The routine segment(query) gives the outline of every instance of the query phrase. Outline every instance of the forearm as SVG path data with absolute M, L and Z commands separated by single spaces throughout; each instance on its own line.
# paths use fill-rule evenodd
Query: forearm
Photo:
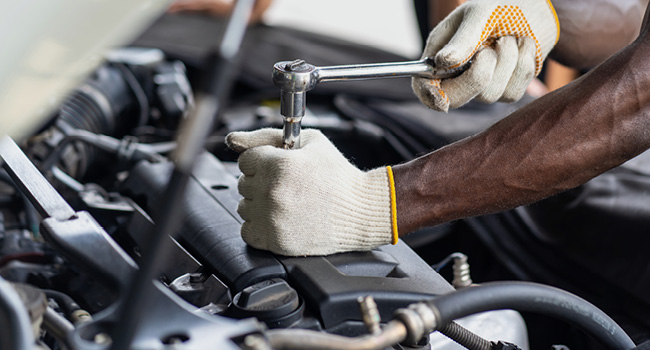
M 552 0 L 560 23 L 560 38 L 555 48 L 551 53 L 551 57 L 566 65 L 579 69 L 592 68 L 634 40 L 638 33 L 648 0 Z
M 631 45 L 579 80 L 524 107 L 481 133 L 394 168 L 397 191 L 397 213 L 399 231 L 402 235 L 424 226 L 433 225 L 460 218 L 500 211 L 536 201 L 578 185 L 642 152 L 650 146 L 650 45 L 640 41 Z

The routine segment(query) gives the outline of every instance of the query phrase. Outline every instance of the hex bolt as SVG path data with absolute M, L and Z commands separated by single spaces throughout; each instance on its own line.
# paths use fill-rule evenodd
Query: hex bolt
M 204 275 L 201 273 L 191 273 L 189 276 L 189 282 L 194 284 L 197 283 L 203 283 L 205 280 Z

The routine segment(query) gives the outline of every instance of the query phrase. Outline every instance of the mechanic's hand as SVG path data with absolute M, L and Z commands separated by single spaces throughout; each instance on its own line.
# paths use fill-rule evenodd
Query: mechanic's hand
M 432 30 L 427 41 L 422 57 L 433 57 L 437 67 L 458 67 L 472 60 L 470 68 L 459 77 L 443 80 L 420 78 L 413 78 L 412 85 L 415 93 L 423 103 L 432 108 L 442 111 L 459 107 L 476 97 L 479 101 L 490 103 L 498 101 L 513 102 L 522 97 L 529 82 L 540 73 L 544 60 L 558 40 L 559 25 L 553 8 L 549 0 L 470 0 L 460 6 Z
M 227 136 L 226 143 L 232 149 L 240 153 L 239 166 L 243 174 L 239 180 L 239 192 L 244 198 L 240 201 L 238 212 L 245 221 L 242 227 L 242 237 L 250 245 L 259 249 L 269 250 L 277 254 L 292 256 L 309 255 L 326 255 L 339 252 L 368 250 L 391 242 L 396 243 L 397 232 L 393 230 L 393 213 L 391 203 L 392 170 L 387 167 L 364 172 L 353 166 L 319 130 L 303 130 L 301 134 L 302 148 L 291 150 L 282 149 L 282 129 L 262 129 L 251 132 L 233 132 Z

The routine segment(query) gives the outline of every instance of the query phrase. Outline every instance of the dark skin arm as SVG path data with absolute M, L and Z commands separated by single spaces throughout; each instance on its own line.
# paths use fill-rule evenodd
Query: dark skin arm
M 434 225 L 461 218 L 498 212 L 536 201 L 577 186 L 650 148 L 650 61 L 649 8 L 646 13 L 641 33 L 636 41 L 578 80 L 535 101 L 512 114 L 481 133 L 404 164 L 395 167 L 398 231 L 403 235 L 422 227 Z

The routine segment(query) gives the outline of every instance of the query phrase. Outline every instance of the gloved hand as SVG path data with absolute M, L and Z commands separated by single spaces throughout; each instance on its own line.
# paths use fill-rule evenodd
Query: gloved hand
M 426 105 L 434 109 L 447 112 L 449 108 L 457 108 L 476 97 L 479 101 L 490 103 L 498 101 L 512 102 L 521 98 L 531 80 L 541 72 L 543 62 L 559 38 L 559 23 L 553 7 L 549 0 L 470 0 L 457 8 L 446 18 L 432 30 L 427 40 L 422 57 L 434 58 L 436 66 L 449 68 L 461 66 L 473 58 L 470 68 L 458 77 L 444 80 L 420 78 L 413 78 L 412 87 L 419 99 Z
M 233 132 L 226 137 L 227 146 L 240 153 L 238 164 L 243 174 L 240 178 L 238 188 L 243 197 L 237 211 L 244 220 L 241 233 L 244 240 L 253 247 L 288 256 L 313 255 L 326 255 L 339 252 L 368 250 L 386 244 L 397 242 L 397 229 L 395 225 L 394 184 L 390 167 L 376 169 L 364 172 L 353 166 L 319 130 L 303 130 L 301 134 L 302 148 L 291 150 L 282 149 L 282 129 L 262 129 L 251 132 Z

